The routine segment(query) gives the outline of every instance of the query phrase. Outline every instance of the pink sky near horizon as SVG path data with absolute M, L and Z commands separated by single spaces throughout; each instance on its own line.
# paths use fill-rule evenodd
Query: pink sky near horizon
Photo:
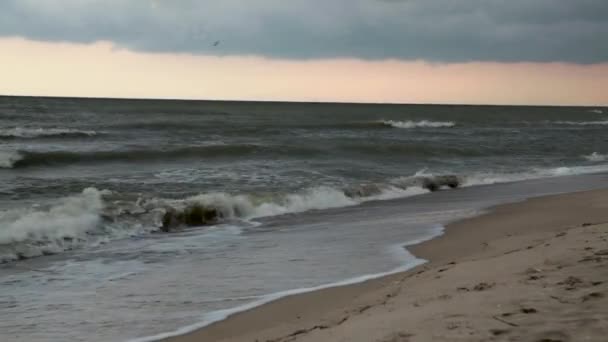
M 11 95 L 142 98 L 309 101 L 419 103 L 438 103 L 608 106 L 608 63 L 584 65 L 565 63 L 500 63 L 496 62 L 430 63 L 423 61 L 380 60 L 372 61 L 353 59 L 283 60 L 252 56 L 236 56 L 222 57 L 182 54 L 137 52 L 117 48 L 107 41 L 88 44 L 40 42 L 16 38 L 0 38 L 0 95 Z

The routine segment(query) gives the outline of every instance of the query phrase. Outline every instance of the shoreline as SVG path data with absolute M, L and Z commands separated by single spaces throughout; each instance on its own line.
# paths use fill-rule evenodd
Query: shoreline
M 178 342 L 205 341 L 279 341 L 306 338 L 309 334 L 332 331 L 334 327 L 342 327 L 355 316 L 361 315 L 378 305 L 385 305 L 397 286 L 428 271 L 473 260 L 484 260 L 504 252 L 504 248 L 490 247 L 490 242 L 517 237 L 520 244 L 551 235 L 584 224 L 595 224 L 608 221 L 608 207 L 594 206 L 589 203 L 599 203 L 608 198 L 608 188 L 578 192 L 536 197 L 513 203 L 503 204 L 485 209 L 480 215 L 456 221 L 445 226 L 443 234 L 406 248 L 408 252 L 427 262 L 404 271 L 396 271 L 362 278 L 356 283 L 343 282 L 312 289 L 304 289 L 292 294 L 286 292 L 276 298 L 271 298 L 262 303 L 252 303 L 251 307 L 244 307 L 196 330 L 183 328 L 181 335 L 164 338 L 157 334 L 156 339 L 146 338 L 133 341 L 152 341 L 156 340 Z

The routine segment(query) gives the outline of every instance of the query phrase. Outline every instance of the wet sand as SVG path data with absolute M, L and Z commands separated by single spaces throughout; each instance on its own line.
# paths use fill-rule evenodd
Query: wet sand
M 353 285 L 338 287 L 287 297 L 239 314 L 189 334 L 168 339 L 173 342 L 216 341 L 605 341 L 608 334 L 608 223 L 608 189 L 542 197 L 493 208 L 483 215 L 450 224 L 442 237 L 408 248 L 412 253 L 430 261 L 409 271 Z

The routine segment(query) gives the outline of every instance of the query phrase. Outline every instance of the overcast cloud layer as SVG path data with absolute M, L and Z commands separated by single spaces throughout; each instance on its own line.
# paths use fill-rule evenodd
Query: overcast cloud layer
M 345 57 L 369 59 L 419 59 L 444 62 L 479 61 L 550 61 L 592 63 L 608 61 L 608 0 L 249 0 L 180 0 L 1 0 L 0 5 L 0 36 L 18 36 L 37 40 L 79 42 L 111 41 L 118 46 L 138 51 L 169 52 L 221 55 L 256 55 L 277 58 L 301 59 Z

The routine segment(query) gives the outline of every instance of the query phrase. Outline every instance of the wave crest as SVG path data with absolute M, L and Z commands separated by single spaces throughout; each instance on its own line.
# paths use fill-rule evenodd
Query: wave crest
M 218 223 L 227 220 L 247 220 L 309 211 L 352 206 L 368 201 L 404 197 L 420 194 L 428 192 L 420 187 L 412 188 L 400 187 L 389 185 L 361 185 L 342 190 L 337 188 L 326 186 L 315 187 L 291 194 L 281 194 L 272 196 L 234 195 L 226 193 L 211 193 L 199 195 L 182 200 L 171 200 L 153 199 L 141 205 L 148 210 L 156 210 L 160 208 L 162 217 L 156 219 L 162 231 L 171 231 L 182 226 L 199 226 Z
M 19 152 L 13 151 L 0 151 L 0 168 L 13 168 L 16 164 L 17 163 L 23 159 L 23 154 L 22 156 Z
M 608 155 L 602 154 L 596 153 L 598 152 L 593 152 L 592 154 L 583 156 L 585 159 L 591 162 L 602 162 L 608 160 Z
M 408 120 L 408 121 L 383 120 L 382 120 L 381 123 L 384 125 L 389 126 L 395 128 L 409 129 L 416 128 L 444 128 L 453 127 L 456 125 L 455 122 L 447 121 L 431 121 L 427 120 L 415 121 Z
M 562 125 L 583 126 L 598 126 L 608 125 L 608 120 L 602 120 L 600 121 L 558 121 L 552 122 L 555 124 Z
M 366 192 L 371 187 L 362 184 L 359 189 L 351 192 L 337 188 L 324 186 L 307 189 L 297 193 L 269 195 L 214 193 L 207 193 L 183 199 L 141 198 L 135 200 L 128 195 L 88 188 L 80 194 L 58 200 L 54 206 L 37 207 L 0 212 L 0 262 L 15 260 L 59 253 L 71 249 L 93 245 L 127 237 L 161 230 L 167 232 L 185 227 L 218 224 L 235 220 L 247 221 L 252 219 L 325 209 L 358 205 L 367 201 L 405 197 L 424 193 L 428 191 L 418 187 L 410 188 L 385 185 L 377 185 L 377 191 Z
M 100 222 L 100 215 L 103 208 L 102 193 L 95 188 L 87 188 L 79 195 L 70 197 L 60 200 L 58 204 L 45 209 L 35 208 L 11 210 L 0 213 L 0 261 L 19 259 L 55 253 L 71 249 L 90 238 L 87 234 L 95 230 Z
M 271 155 L 279 155 L 287 153 L 285 147 L 276 147 L 253 144 L 238 144 L 232 145 L 217 144 L 211 145 L 192 146 L 174 149 L 158 150 L 153 149 L 106 151 L 35 151 L 23 151 L 13 152 L 14 156 L 10 163 L 6 162 L 4 168 L 18 168 L 53 165 L 64 165 L 68 164 L 110 162 L 149 161 L 185 158 L 233 158 L 255 153 Z M 320 152 L 312 148 L 301 147 L 293 147 L 288 150 L 289 155 L 309 156 Z M 0 156 L 1 160 L 9 160 L 6 156 Z
M 0 213 L 0 263 L 10 261 L 60 253 L 69 250 L 90 246 L 96 246 L 110 241 L 157 231 L 159 227 L 154 220 L 158 213 L 154 209 L 149 212 L 140 207 L 141 200 L 134 202 L 117 200 L 113 202 L 113 197 L 122 195 L 106 190 L 100 190 L 91 187 L 83 190 L 80 194 L 58 199 L 52 205 L 36 206 L 25 208 L 8 210 Z
M 319 186 L 292 193 L 264 194 L 233 194 L 221 192 L 203 194 L 182 199 L 168 199 L 153 197 L 139 197 L 132 194 L 111 193 L 88 188 L 78 195 L 59 200 L 52 206 L 0 212 L 0 262 L 57 253 L 79 247 L 84 247 L 112 240 L 159 231 L 169 232 L 187 227 L 221 224 L 233 221 L 246 221 L 266 217 L 357 205 L 370 201 L 408 197 L 447 188 L 509 182 L 541 178 L 608 171 L 608 165 L 600 165 L 535 169 L 519 173 L 477 173 L 459 176 L 448 173 L 432 173 L 424 169 L 411 176 L 395 178 L 382 183 L 365 183 L 343 187 Z
M 45 137 L 89 137 L 97 135 L 98 133 L 94 131 L 81 130 L 64 128 L 28 128 L 17 127 L 13 128 L 0 130 L 0 138 L 9 139 L 29 139 Z

